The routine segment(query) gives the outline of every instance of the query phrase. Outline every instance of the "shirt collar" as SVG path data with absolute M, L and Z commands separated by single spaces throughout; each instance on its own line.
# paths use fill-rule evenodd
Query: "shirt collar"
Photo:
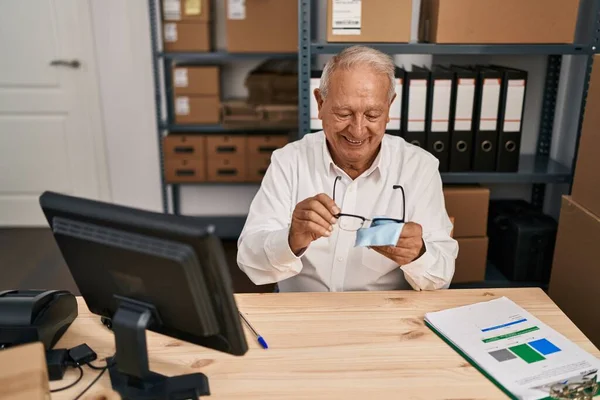
M 387 138 L 385 134 L 381 142 L 380 150 L 372 164 L 360 177 L 367 177 L 376 172 L 380 178 L 382 174 L 381 166 L 386 164 L 387 160 Z M 327 146 L 327 140 L 323 131 L 323 144 L 322 148 L 325 171 L 329 177 L 335 177 L 341 174 L 346 175 L 341 168 L 336 165 L 333 160 Z

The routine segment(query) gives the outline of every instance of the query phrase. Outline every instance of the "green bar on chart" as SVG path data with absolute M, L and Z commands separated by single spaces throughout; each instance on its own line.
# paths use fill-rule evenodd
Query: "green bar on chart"
M 545 357 L 544 357 L 533 349 L 532 347 L 527 344 L 524 344 L 515 346 L 509 348 L 514 354 L 528 363 L 532 363 L 540 361 L 545 360 Z

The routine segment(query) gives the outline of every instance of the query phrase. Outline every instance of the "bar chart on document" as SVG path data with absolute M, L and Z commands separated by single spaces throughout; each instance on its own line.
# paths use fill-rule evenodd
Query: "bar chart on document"
M 546 397 L 553 383 L 576 383 L 596 376 L 600 364 L 598 360 L 507 298 L 503 297 L 495 300 L 427 314 L 425 318 L 427 323 L 460 352 L 480 367 L 503 387 L 518 398 L 535 399 Z

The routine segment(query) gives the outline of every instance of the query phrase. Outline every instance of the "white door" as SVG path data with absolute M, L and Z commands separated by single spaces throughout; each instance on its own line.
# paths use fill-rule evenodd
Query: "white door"
M 46 224 L 39 206 L 38 197 L 45 189 L 89 198 L 106 200 L 110 198 L 99 103 L 90 10 L 88 0 L 0 0 L 0 226 L 37 226 Z

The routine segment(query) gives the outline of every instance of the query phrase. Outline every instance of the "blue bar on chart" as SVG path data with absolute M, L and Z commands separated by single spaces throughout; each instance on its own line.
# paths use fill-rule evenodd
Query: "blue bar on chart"
M 490 327 L 488 328 L 481 329 L 481 332 L 486 332 L 514 325 L 527 321 L 528 320 L 524 318 L 518 320 L 509 322 L 504 324 L 499 325 Z
M 554 353 L 561 351 L 560 348 L 559 348 L 552 343 L 546 339 L 544 338 L 545 339 L 541 339 L 530 342 L 528 344 L 540 353 L 544 355 L 546 355 Z

